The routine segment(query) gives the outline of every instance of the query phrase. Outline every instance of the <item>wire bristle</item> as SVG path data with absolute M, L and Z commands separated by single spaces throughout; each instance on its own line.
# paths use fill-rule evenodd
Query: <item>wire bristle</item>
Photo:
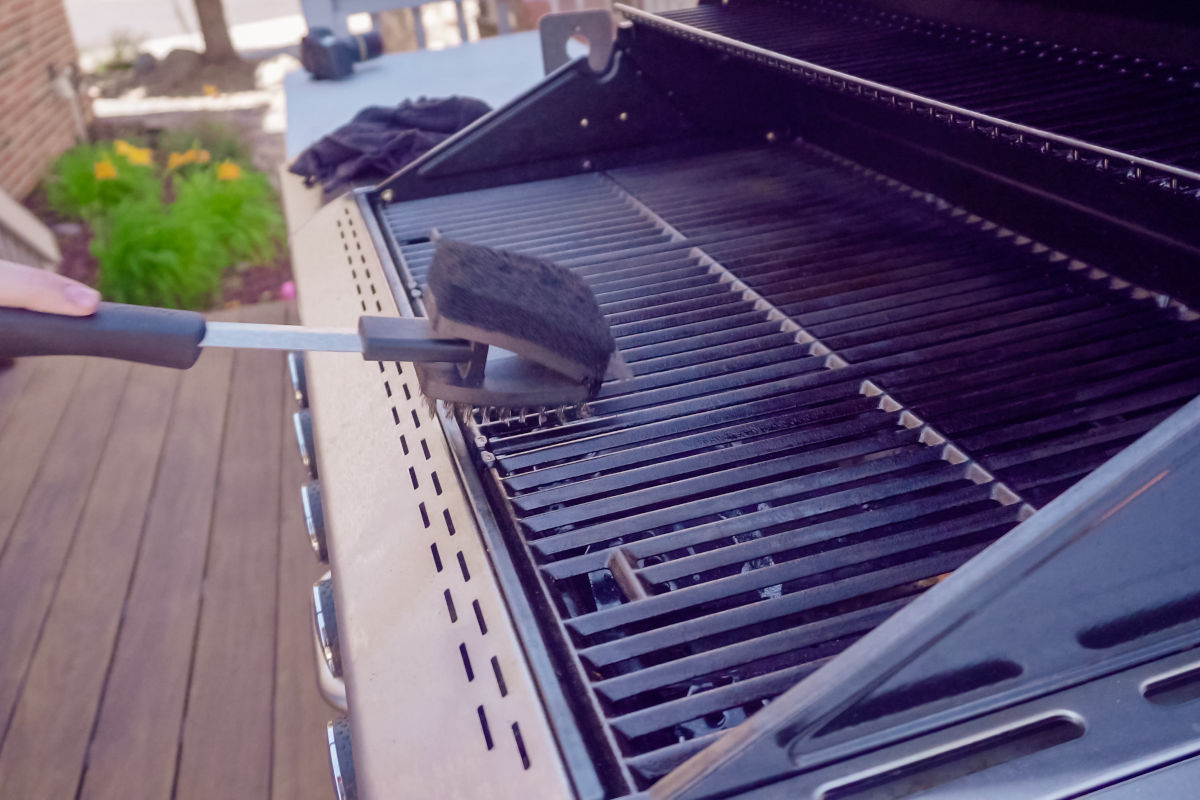
M 509 428 L 515 424 L 543 426 L 549 423 L 565 424 L 590 418 L 594 412 L 585 402 L 580 404 L 549 407 L 472 406 L 459 403 L 447 404 L 447 407 L 460 422 L 473 424 L 477 426 L 494 425 L 502 425 Z

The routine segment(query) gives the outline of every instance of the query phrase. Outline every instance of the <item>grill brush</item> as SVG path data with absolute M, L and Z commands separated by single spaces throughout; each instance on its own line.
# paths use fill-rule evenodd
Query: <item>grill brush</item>
M 42 355 L 91 355 L 183 369 L 193 366 L 204 347 L 219 347 L 361 353 L 365 361 L 413 361 L 424 397 L 447 402 L 459 416 L 478 409 L 484 419 L 556 415 L 564 420 L 568 406 L 586 413 L 585 402 L 596 395 L 604 378 L 628 375 L 590 289 L 576 274 L 543 259 L 443 239 L 438 242 L 426 296 L 429 318 L 360 317 L 356 331 L 254 323 L 210 322 L 196 312 L 102 302 L 90 317 L 71 317 L 14 309 L 0 309 L 0 358 Z

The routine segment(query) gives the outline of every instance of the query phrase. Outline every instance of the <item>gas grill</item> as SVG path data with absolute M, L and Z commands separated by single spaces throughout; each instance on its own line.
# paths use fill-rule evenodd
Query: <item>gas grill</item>
M 1200 550 L 1189 528 L 1200 414 L 1200 329 L 1191 306 L 1200 301 L 1200 71 L 1147 49 L 1197 39 L 1189 20 L 1127 18 L 1127 49 L 1110 52 L 1079 43 L 1087 11 L 1037 6 L 1046 35 L 1007 33 L 865 3 L 728 0 L 655 16 L 629 7 L 605 71 L 577 60 L 380 185 L 335 201 L 295 237 L 302 315 L 307 324 L 345 324 L 363 313 L 423 314 L 422 287 L 438 236 L 539 255 L 571 269 L 590 283 L 633 378 L 606 384 L 588 407 L 459 418 L 423 404 L 409 364 L 359 364 L 312 354 L 303 373 L 321 482 L 305 488 L 310 531 L 333 571 L 321 594 L 321 642 L 349 712 L 330 732 L 339 791 L 359 796 L 566 797 L 1123 797 L 1193 779 L 1200 678 Z

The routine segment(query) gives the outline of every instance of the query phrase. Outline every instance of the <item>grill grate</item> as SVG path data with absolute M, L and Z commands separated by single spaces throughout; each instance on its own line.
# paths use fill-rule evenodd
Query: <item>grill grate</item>
M 945 103 L 1189 170 L 1200 167 L 1200 70 L 1196 65 L 1178 65 L 965 28 L 828 0 L 741 0 L 734 5 L 708 4 L 660 15 L 692 29 L 721 36 Z
M 1181 324 L 1144 292 L 1113 289 L 1103 274 L 1009 233 L 951 225 L 929 226 L 939 216 L 917 203 L 897 209 L 892 193 L 845 192 L 841 170 L 796 159 L 769 158 L 762 151 L 673 165 L 670 178 L 653 168 L 620 171 L 615 178 L 816 337 L 923 420 L 929 422 L 1034 505 L 1043 505 L 1200 391 L 1200 349 L 1195 325 Z M 733 191 L 749 183 L 759 200 L 751 209 L 740 205 Z M 706 186 L 706 199 L 698 206 L 691 186 Z
M 646 786 L 722 730 L 737 724 L 1016 524 L 1023 507 L 991 475 L 1035 504 L 1045 502 L 1200 390 L 1200 349 L 1195 328 L 1130 288 L 1117 289 L 1059 255 L 961 214 L 911 197 L 807 147 L 747 151 L 410 202 L 383 210 L 412 288 L 424 283 L 434 229 L 450 237 L 538 254 L 574 270 L 590 282 L 635 378 L 605 385 L 589 417 L 554 425 L 474 421 L 476 438 L 512 523 L 543 579 L 614 743 L 637 786 Z

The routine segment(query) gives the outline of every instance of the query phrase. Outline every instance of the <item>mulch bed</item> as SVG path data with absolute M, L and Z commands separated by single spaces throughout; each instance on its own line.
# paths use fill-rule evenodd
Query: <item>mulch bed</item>
M 252 91 L 255 87 L 255 70 L 259 61 L 245 58 L 230 62 L 209 62 L 202 53 L 186 49 L 175 49 L 162 59 L 155 59 L 147 54 L 139 54 L 139 62 L 131 68 L 114 70 L 86 76 L 85 82 L 89 89 L 93 88 L 101 97 L 119 97 L 135 89 L 143 89 L 147 96 L 190 96 L 204 94 L 207 86 L 222 92 Z

